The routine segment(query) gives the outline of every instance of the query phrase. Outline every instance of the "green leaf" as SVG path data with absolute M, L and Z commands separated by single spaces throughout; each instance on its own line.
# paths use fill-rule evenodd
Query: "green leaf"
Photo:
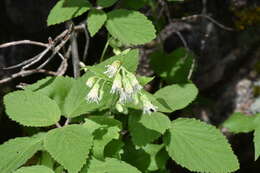
M 255 161 L 259 158 L 260 154 L 260 126 L 259 126 L 255 129 L 254 134 L 254 141 L 255 155 Z
M 124 143 L 120 140 L 116 140 L 114 139 L 106 145 L 104 151 L 104 155 L 107 157 L 111 157 L 119 159 L 121 158 L 120 153 L 122 150 L 123 145 L 124 147 Z
M 153 80 L 155 78 L 153 77 L 139 76 L 137 78 L 140 84 L 143 86 L 147 84 Z
M 3 173 L 10 173 L 21 166 L 26 163 L 26 161 L 30 159 L 37 151 L 42 149 L 42 143 L 44 135 L 45 134 L 39 134 L 32 137 L 21 137 L 13 139 L 10 140 L 1 145 L 0 146 L 0 157 L 1 155 L 0 164 L 0 172 Z
M 51 169 L 47 167 L 38 165 L 37 166 L 23 167 L 14 172 L 15 173 L 53 173 L 55 172 Z
M 59 108 L 55 101 L 42 94 L 36 93 L 29 91 L 16 91 L 6 95 L 4 98 L 4 103 L 6 107 L 6 111 L 8 115 L 11 119 L 20 123 L 23 125 L 28 126 L 41 127 L 45 126 L 49 126 L 55 124 L 60 118 L 61 113 Z
M 108 19 L 106 25 L 106 27 L 110 34 L 114 37 L 119 40 L 124 44 L 129 45 L 134 44 L 132 45 L 137 45 L 147 43 L 151 41 L 155 38 L 155 29 L 151 21 L 146 18 L 143 14 L 136 11 L 133 11 L 120 9 L 118 10 L 112 10 L 114 11 L 108 13 Z
M 92 141 L 93 141 L 91 134 L 87 131 L 85 127 L 81 125 L 70 125 L 64 127 L 55 129 L 48 132 L 45 138 L 44 142 L 44 146 L 46 149 L 56 161 L 60 163 L 66 169 L 71 173 L 77 173 L 82 167 L 85 164 L 88 157 L 88 154 L 92 145 Z
M 156 52 L 151 55 L 151 60 L 150 62 L 152 67 L 154 71 L 168 83 L 170 84 L 177 83 L 183 83 L 189 81 L 188 77 L 193 64 L 194 56 L 191 52 L 189 52 L 184 48 L 180 48 L 169 54 L 167 54 L 162 51 L 160 51 Z
M 54 159 L 53 159 L 49 153 L 45 151 L 42 151 L 39 162 L 39 164 L 47 167 L 52 169 L 55 163 Z
M 155 144 L 148 144 L 143 148 L 145 152 L 149 154 L 150 158 L 150 163 L 148 169 L 150 171 L 156 171 L 160 169 L 165 169 L 166 163 L 169 158 L 168 154 L 167 153 L 164 148 L 164 146 L 162 143 L 161 145 Z
M 48 26 L 61 23 L 71 19 L 78 16 L 82 15 L 83 13 L 87 11 L 91 8 L 91 4 L 86 0 L 61 0 L 57 2 L 57 3 L 52 9 L 50 12 L 47 20 Z
M 85 84 L 88 78 L 91 77 L 91 74 L 87 72 L 86 74 L 79 78 L 77 80 L 72 87 L 67 96 L 65 99 L 64 106 L 64 116 L 72 118 L 83 114 L 86 113 L 100 109 L 106 105 L 107 101 L 110 97 L 109 96 L 109 91 L 108 86 L 105 85 L 104 90 L 105 90 L 103 98 L 99 104 L 93 103 L 89 103 L 85 98 L 88 93 L 89 93 L 90 89 Z
M 233 172 L 239 169 L 239 165 L 238 161 L 231 148 L 227 140 L 220 131 L 213 126 L 204 123 L 198 120 L 185 118 L 180 118 L 172 122 L 172 127 L 167 134 L 164 139 L 165 145 L 166 143 L 166 148 L 171 158 L 184 167 L 185 167 L 192 171 L 199 172 L 213 172 L 224 173 Z
M 101 10 L 93 9 L 89 12 L 87 20 L 87 23 L 88 29 L 90 33 L 91 37 L 93 37 L 101 28 L 104 24 L 107 18 L 107 16 L 105 12 Z
M 113 140 L 114 139 L 118 139 L 120 135 L 119 136 L 120 129 L 117 127 L 110 127 L 108 128 L 103 128 L 99 129 L 94 132 L 93 152 L 93 155 L 98 159 L 104 159 L 104 150 L 107 144 Z
M 103 74 L 106 70 L 106 65 L 111 65 L 114 61 L 119 60 L 126 69 L 131 72 L 135 72 L 137 68 L 139 61 L 139 52 L 136 48 L 135 50 L 131 50 L 127 53 L 126 54 L 122 54 L 115 56 L 112 57 L 99 64 L 93 67 L 98 71 L 98 72 Z
M 134 146 L 131 141 L 125 141 L 126 144 L 123 149 L 123 154 L 121 154 L 121 160 L 122 160 L 130 164 L 138 169 L 142 172 L 146 172 L 148 167 L 149 167 L 150 162 L 151 162 L 149 154 L 144 151 L 144 149 L 140 148 Z
M 34 84 L 33 85 L 29 85 L 26 89 L 27 90 L 35 91 L 35 92 L 43 94 L 56 101 L 57 105 L 58 104 L 63 116 L 65 114 L 64 109 L 64 105 L 65 99 L 76 80 L 72 79 L 74 78 L 59 76 L 57 77 L 50 78 L 48 77 L 45 79 L 41 80 Z
M 169 118 L 165 115 L 161 113 L 157 112 L 155 112 L 150 115 L 147 114 L 143 115 L 141 111 L 131 111 L 129 117 L 128 126 L 129 124 L 129 130 L 132 137 L 132 141 L 133 141 L 135 145 L 142 146 L 144 146 L 149 143 L 152 142 L 163 134 L 166 130 L 166 129 L 170 127 L 170 122 Z
M 231 132 L 236 133 L 247 133 L 253 131 L 255 127 L 254 124 L 254 123 L 256 116 L 251 116 L 245 115 L 242 113 L 234 113 L 224 122 L 223 126 L 231 131 Z
M 89 166 L 88 173 L 141 173 L 139 170 L 132 166 L 122 161 L 112 158 L 106 158 L 104 162 L 102 161 L 97 160 L 93 158 L 90 162 Z
M 177 84 L 164 87 L 157 91 L 154 95 L 156 97 L 157 101 L 161 103 L 164 107 L 168 109 L 170 108 L 172 112 L 178 110 L 182 109 L 189 105 L 197 96 L 198 92 L 198 90 L 194 84 L 190 83 L 185 83 L 187 84 Z M 158 109 L 160 110 L 158 111 L 164 111 L 162 110 Z
M 108 7 L 112 6 L 112 5 L 118 1 L 119 0 L 98 0 L 97 3 L 97 5 L 105 8 Z

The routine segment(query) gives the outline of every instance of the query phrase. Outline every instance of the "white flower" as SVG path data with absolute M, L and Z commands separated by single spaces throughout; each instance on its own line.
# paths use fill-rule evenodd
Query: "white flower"
M 142 86 L 138 83 L 140 82 L 136 79 L 135 75 L 129 72 L 128 74 L 127 72 L 127 76 L 132 86 L 133 86 L 134 92 L 137 92 L 141 90 L 142 88 Z
M 154 106 L 150 101 L 147 96 L 146 96 L 142 94 L 140 98 L 141 101 L 142 99 L 143 105 L 143 114 L 149 114 L 149 116 L 152 112 L 156 112 L 158 108 L 159 107 Z
M 127 96 L 131 98 L 134 93 L 134 89 L 128 78 L 123 78 L 123 83 L 124 91 Z
M 108 69 L 103 73 L 105 74 L 110 78 L 114 77 L 118 70 L 119 70 L 121 63 L 121 62 L 117 60 L 118 61 L 114 61 L 111 65 L 108 65 L 104 66 Z
M 90 77 L 86 82 L 86 85 L 90 88 L 92 88 L 95 83 L 97 79 L 95 76 Z
M 90 103 L 94 102 L 97 103 L 101 100 L 101 96 L 102 92 L 101 94 L 99 93 L 100 87 L 99 83 L 97 82 L 99 81 L 97 81 L 90 91 L 86 97 L 86 100 L 90 102 Z
M 129 101 L 129 97 L 124 90 L 125 89 L 121 89 L 120 92 L 119 103 L 124 104 L 128 101 Z
M 122 78 L 120 73 L 117 73 L 113 81 L 112 87 L 111 88 L 110 93 L 114 94 L 117 93 L 121 93 L 119 92 L 123 89 L 122 86 Z

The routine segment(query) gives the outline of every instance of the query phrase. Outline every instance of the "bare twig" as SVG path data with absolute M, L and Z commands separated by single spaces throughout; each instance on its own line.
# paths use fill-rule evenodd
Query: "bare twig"
M 4 48 L 12 46 L 21 45 L 27 44 L 40 46 L 43 47 L 48 47 L 48 44 L 47 44 L 40 42 L 28 40 L 21 40 L 19 41 L 14 41 L 7 43 L 2 44 L 1 43 L 0 48 Z
M 86 41 L 85 42 L 85 47 L 83 57 L 83 62 L 85 62 L 88 54 L 89 44 L 90 39 L 88 31 L 88 29 L 87 29 L 85 24 L 83 24 L 84 26 L 84 32 Z

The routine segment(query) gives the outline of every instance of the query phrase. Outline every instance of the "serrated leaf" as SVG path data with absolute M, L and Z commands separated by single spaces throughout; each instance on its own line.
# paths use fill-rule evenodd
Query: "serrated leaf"
M 0 157 L 1 155 L 0 164 L 0 172 L 3 173 L 10 173 L 21 166 L 26 163 L 26 161 L 32 157 L 37 151 L 42 149 L 42 143 L 44 135 L 45 134 L 39 134 L 32 137 L 21 137 L 13 139 L 10 140 L 1 145 L 0 146 Z
M 184 48 L 180 48 L 178 49 L 177 49 L 173 52 L 169 54 L 164 53 L 166 52 L 160 51 L 156 52 L 151 55 L 151 60 L 150 62 L 153 69 L 153 70 L 169 84 L 178 83 L 183 83 L 188 81 L 189 79 L 188 78 L 191 68 L 193 64 L 194 56 L 191 52 L 189 52 Z
M 93 9 L 89 12 L 87 20 L 87 23 L 88 29 L 90 33 L 91 37 L 93 37 L 101 28 L 104 24 L 107 18 L 107 16 L 105 12 L 101 10 Z
M 58 104 L 61 111 L 62 116 L 63 115 L 65 114 L 64 109 L 64 105 L 65 99 L 76 80 L 72 78 L 68 77 L 58 76 L 59 77 L 54 77 L 50 78 L 48 77 L 45 79 L 41 80 L 36 83 L 25 88 L 26 90 L 30 89 L 29 90 L 39 93 L 43 94 L 56 101 L 57 105 Z
M 40 127 L 49 126 L 55 124 L 60 118 L 61 113 L 59 108 L 55 101 L 50 99 L 46 96 L 39 93 L 35 93 L 30 91 L 16 91 L 6 95 L 4 98 L 4 102 L 8 116 L 13 120 L 18 122 L 26 126 Z
M 161 145 L 155 144 L 149 144 L 143 148 L 145 152 L 149 154 L 150 158 L 150 163 L 148 168 L 146 168 L 150 171 L 156 171 L 160 169 L 165 169 L 166 163 L 169 158 L 168 154 L 167 153 L 164 148 L 164 146 L 162 143 Z
M 165 136 L 164 141 L 167 150 L 171 158 L 184 167 L 192 171 L 201 172 L 224 173 L 233 172 L 239 168 L 239 164 L 237 159 L 232 150 L 226 138 L 222 135 L 220 131 L 213 126 L 204 123 L 198 120 L 185 118 L 180 118 L 173 121 L 169 133 Z
M 154 27 L 151 21 L 147 19 L 147 17 L 143 15 L 143 14 L 136 11 L 133 11 L 120 9 L 118 10 L 112 10 L 114 11 L 108 13 L 108 19 L 106 25 L 106 27 L 110 34 L 114 37 L 119 40 L 124 44 L 129 45 L 137 45 L 147 43 L 151 41 L 156 37 L 155 32 L 156 32 Z
M 247 133 L 253 131 L 255 127 L 254 123 L 256 116 L 251 116 L 245 115 L 242 113 L 234 113 L 224 122 L 223 126 L 231 131 L 231 132 L 236 133 Z
M 97 3 L 98 6 L 105 7 L 103 8 L 109 7 L 116 3 L 118 0 L 98 0 Z
M 178 110 L 182 109 L 189 105 L 197 96 L 198 92 L 198 90 L 194 84 L 190 83 L 185 83 L 187 84 L 178 84 L 167 86 L 163 88 L 162 88 L 155 93 L 154 96 L 157 100 L 159 102 L 166 108 L 168 109 L 170 108 L 172 112 Z
M 130 134 L 131 134 L 133 143 L 136 145 L 140 146 L 144 146 L 149 143 L 160 137 L 165 131 L 169 126 L 169 119 L 162 114 L 158 112 L 155 112 L 150 115 L 145 114 L 144 116 L 141 111 L 131 111 L 130 114 L 128 122 Z
M 260 154 L 260 126 L 259 126 L 255 129 L 254 134 L 254 142 L 255 156 L 255 161 L 259 158 Z
M 53 173 L 55 172 L 51 169 L 47 167 L 39 165 L 40 166 L 36 165 L 38 166 L 23 167 L 15 171 L 14 173 Z
M 112 158 L 106 158 L 104 162 L 102 161 L 97 160 L 93 158 L 90 162 L 89 166 L 88 173 L 141 173 L 139 170 L 134 167 L 130 165 L 125 162 Z
M 86 74 L 79 78 L 77 80 L 72 87 L 67 96 L 65 99 L 64 106 L 64 116 L 72 118 L 83 114 L 86 113 L 100 109 L 106 105 L 107 101 L 107 99 L 110 99 L 108 86 L 105 85 L 104 90 L 104 94 L 103 98 L 99 104 L 93 103 L 88 102 L 85 98 L 88 93 L 89 93 L 90 89 L 85 84 L 88 78 L 92 76 L 91 75 L 90 73 L 86 73 Z
M 81 15 L 85 12 L 89 10 L 91 8 L 91 4 L 86 0 L 61 0 L 57 2 L 57 3 L 52 9 L 49 14 L 47 20 L 48 26 L 58 24 L 64 22 L 73 18 Z
M 81 125 L 70 125 L 64 127 L 55 129 L 48 132 L 44 140 L 44 146 L 46 149 L 56 161 L 60 163 L 63 167 L 69 171 L 69 173 L 76 173 L 80 171 L 80 170 L 86 162 L 87 158 L 88 158 L 88 154 L 92 145 L 92 141 L 93 141 L 91 134 Z

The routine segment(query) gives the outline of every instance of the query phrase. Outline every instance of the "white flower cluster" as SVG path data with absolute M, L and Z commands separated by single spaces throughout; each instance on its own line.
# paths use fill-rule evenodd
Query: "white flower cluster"
M 146 114 L 151 114 L 151 112 L 155 112 L 157 108 L 157 107 L 152 104 L 147 96 L 140 92 L 142 88 L 135 76 L 135 75 L 130 72 L 122 66 L 120 61 L 115 61 L 110 65 L 106 66 L 107 70 L 104 72 L 109 78 L 113 78 L 113 81 L 112 86 L 110 92 L 111 94 L 115 94 L 119 96 L 118 104 L 122 105 L 129 102 L 134 102 L 132 103 L 137 104 L 142 101 L 143 109 L 143 113 Z M 98 103 L 102 98 L 102 94 L 103 90 L 99 83 L 101 79 L 99 79 L 96 77 L 92 77 L 87 80 L 86 85 L 91 88 L 91 89 L 86 98 L 89 102 L 94 102 Z

